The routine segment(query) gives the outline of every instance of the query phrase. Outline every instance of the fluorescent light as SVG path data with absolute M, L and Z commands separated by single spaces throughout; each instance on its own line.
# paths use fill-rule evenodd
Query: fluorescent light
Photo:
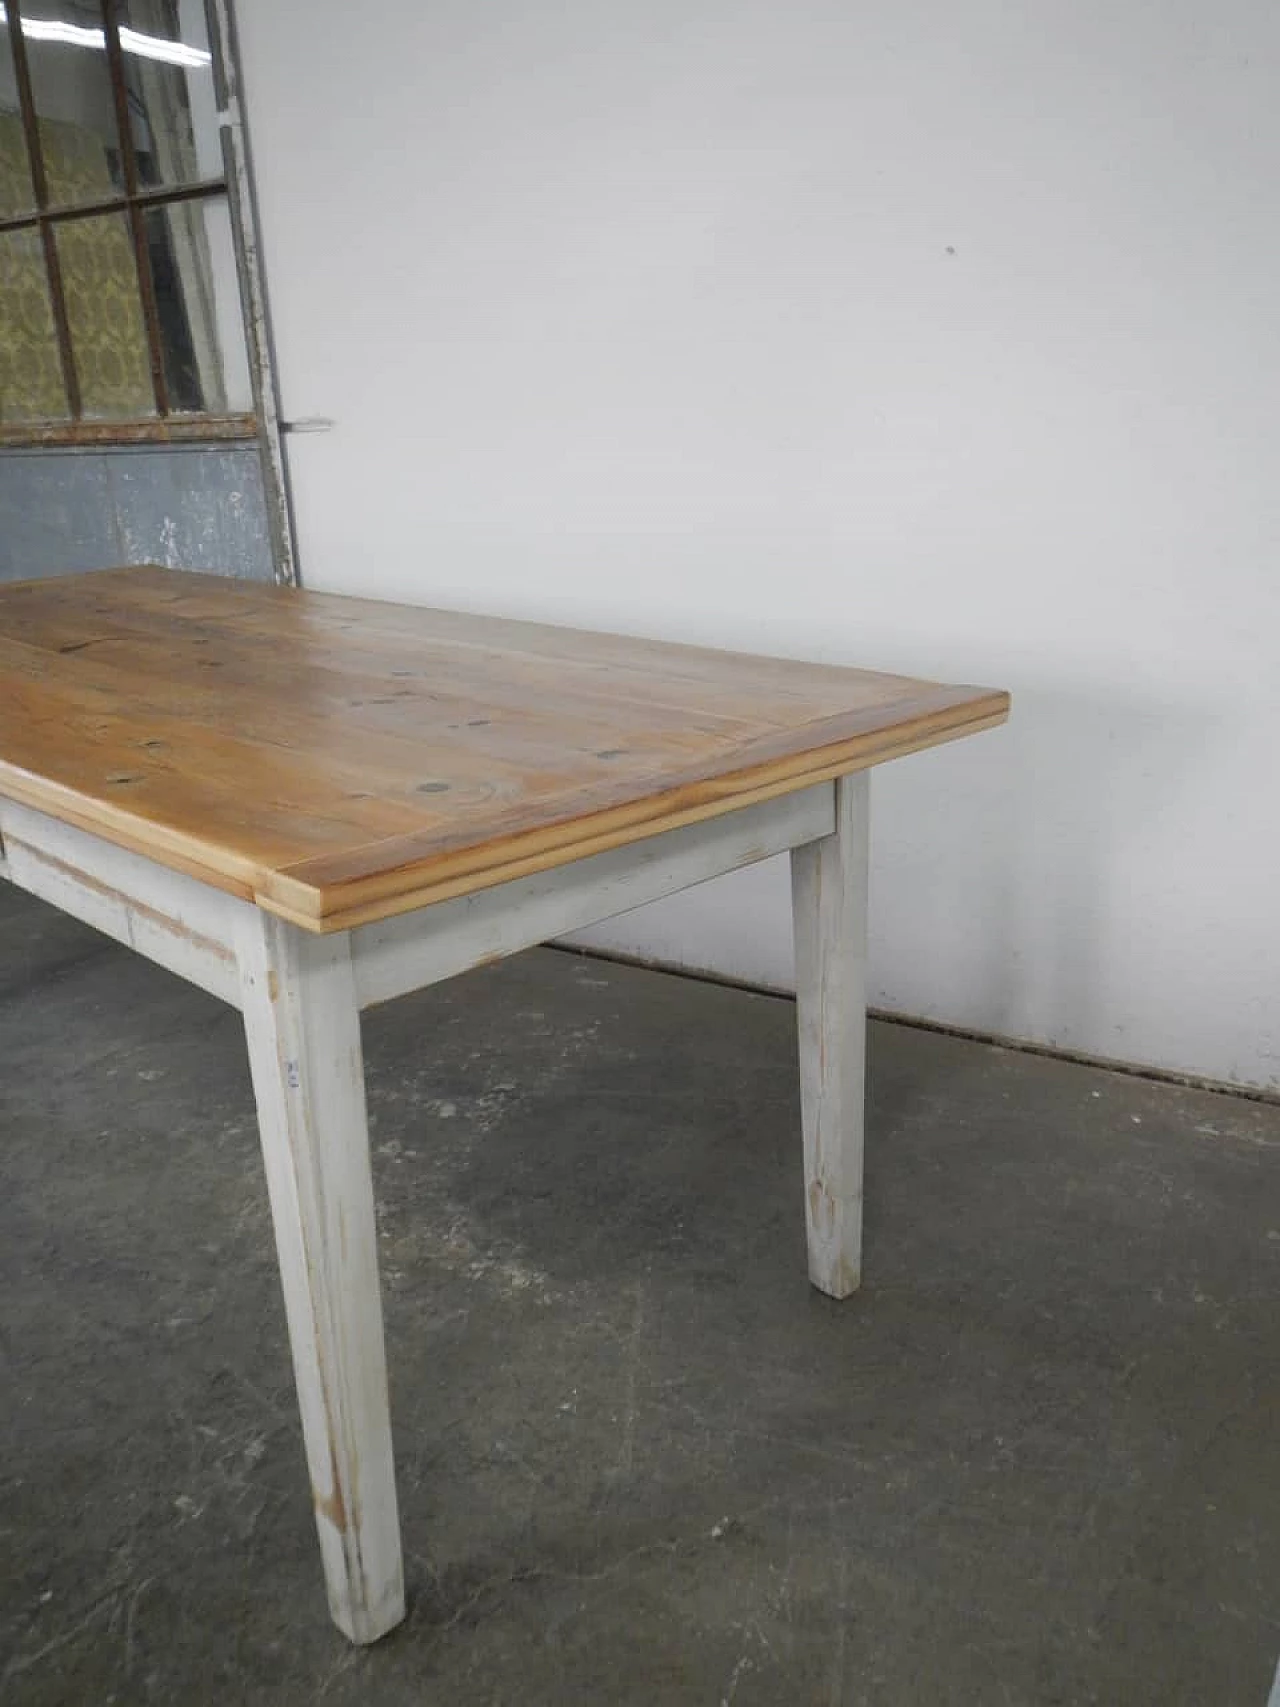
M 121 27 L 119 33 L 122 51 L 140 57 L 193 69 L 203 68 L 211 63 L 212 56 L 209 51 Z M 47 41 L 105 50 L 105 34 L 102 29 L 78 26 L 58 20 L 31 18 L 23 15 L 22 28 L 24 36 L 37 41 Z M 6 8 L 0 3 L 0 23 L 7 21 Z
M 211 63 L 212 56 L 210 52 L 181 43 L 136 32 L 127 27 L 120 27 L 119 34 L 122 50 L 140 57 L 169 63 L 188 68 L 203 68 Z
M 55 41 L 81 46 L 105 49 L 105 38 L 103 30 L 81 27 L 55 20 L 39 20 L 24 17 L 22 21 L 24 35 L 34 40 Z M 4 8 L 0 5 L 0 21 L 6 17 Z

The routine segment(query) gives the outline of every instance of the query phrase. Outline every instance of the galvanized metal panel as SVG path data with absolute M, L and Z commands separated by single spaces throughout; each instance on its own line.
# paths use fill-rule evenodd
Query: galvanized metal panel
M 260 580 L 272 580 L 273 564 L 259 448 L 255 445 L 204 445 L 86 450 L 37 449 L 0 452 L 0 582 L 133 563 L 151 562 Z

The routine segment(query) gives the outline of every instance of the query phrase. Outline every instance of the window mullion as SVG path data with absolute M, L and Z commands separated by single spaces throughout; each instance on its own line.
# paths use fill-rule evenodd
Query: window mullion
M 122 195 L 114 194 L 108 198 L 98 201 L 51 205 L 46 214 L 36 212 L 0 217 L 0 232 L 33 228 L 45 217 L 52 223 L 63 224 L 77 220 L 126 211 L 129 202 Z M 185 185 L 140 188 L 136 200 L 143 211 L 204 199 L 211 199 L 226 193 L 226 179 L 216 178 Z
M 118 26 L 119 0 L 103 0 L 106 53 L 116 113 L 124 186 L 128 204 L 126 212 L 133 243 L 154 395 L 158 414 L 163 417 L 170 413 L 161 334 L 145 221 L 145 212 L 136 199 L 139 186 L 123 59 Z
M 9 0 L 6 10 L 18 97 L 33 192 L 39 212 L 48 206 L 47 181 L 23 29 L 21 0 Z M 51 308 L 57 340 L 59 359 L 69 414 L 74 421 L 81 417 L 81 399 L 62 282 L 60 262 L 53 228 L 41 212 L 39 222 Z

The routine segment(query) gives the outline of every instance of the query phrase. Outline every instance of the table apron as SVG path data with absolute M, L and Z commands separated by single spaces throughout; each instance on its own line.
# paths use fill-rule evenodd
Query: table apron
M 728 872 L 831 835 L 835 827 L 835 784 L 822 783 L 615 849 L 350 930 L 358 1005 L 369 1007 L 588 926 Z
M 593 924 L 744 866 L 830 836 L 835 828 L 835 784 L 823 783 L 560 866 L 349 931 L 358 1006 L 369 1007 Z M 0 798 L 0 875 L 238 1008 L 242 1005 L 237 959 L 238 921 L 254 905 L 15 801 Z
M 235 918 L 251 904 L 14 801 L 0 798 L 0 873 L 22 888 L 147 957 L 237 1008 L 241 1005 L 235 943 Z

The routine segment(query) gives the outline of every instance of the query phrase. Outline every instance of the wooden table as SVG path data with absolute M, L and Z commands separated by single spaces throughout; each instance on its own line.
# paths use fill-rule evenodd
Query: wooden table
M 843 1298 L 859 1285 L 869 766 L 1004 721 L 1009 701 L 1003 692 L 288 590 L 145 567 L 0 586 L 0 869 L 9 879 L 242 1009 L 331 1615 L 352 1641 L 371 1642 L 400 1621 L 404 1607 L 359 1020 L 360 1010 L 787 849 L 792 862 L 809 1277 L 824 1293 Z

